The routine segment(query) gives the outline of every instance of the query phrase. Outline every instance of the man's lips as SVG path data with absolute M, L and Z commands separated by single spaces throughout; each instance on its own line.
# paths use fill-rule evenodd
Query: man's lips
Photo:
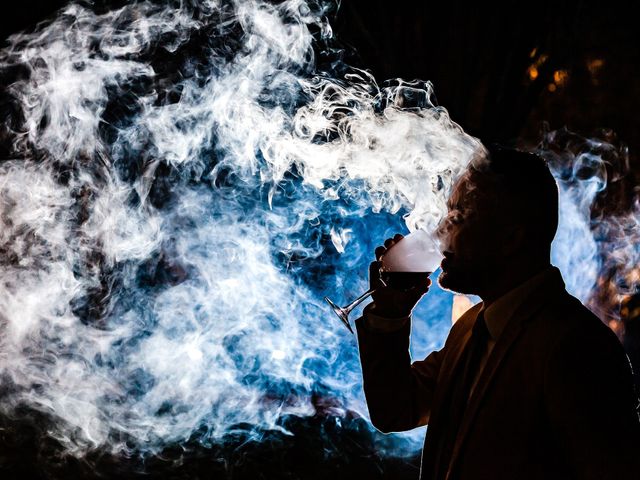
M 453 255 L 453 253 L 449 252 L 443 252 L 443 259 L 440 266 L 443 271 L 446 270 L 451 263 Z

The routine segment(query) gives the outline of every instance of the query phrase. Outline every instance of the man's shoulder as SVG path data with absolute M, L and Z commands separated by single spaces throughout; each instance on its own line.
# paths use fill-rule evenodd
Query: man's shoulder
M 591 329 L 599 329 L 604 326 L 601 320 L 588 308 L 578 299 L 569 293 L 565 291 L 557 296 L 540 310 L 540 315 L 543 318 L 547 318 L 565 326 L 565 328 L 571 329 L 579 327 Z
M 620 343 L 613 331 L 608 327 L 590 310 L 576 298 L 565 291 L 542 308 L 532 319 L 532 331 L 544 337 L 544 343 L 563 345 L 572 344 L 581 345 L 583 350 L 587 350 L 604 346 L 616 349 L 621 347 Z

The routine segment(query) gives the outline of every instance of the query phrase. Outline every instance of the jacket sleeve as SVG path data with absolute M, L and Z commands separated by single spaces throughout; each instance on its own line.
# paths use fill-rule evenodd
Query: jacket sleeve
M 552 350 L 545 371 L 544 398 L 551 422 L 552 436 L 577 479 L 620 480 L 637 479 L 640 474 L 640 424 L 638 420 L 638 399 L 634 391 L 630 365 L 619 341 L 607 327 L 599 324 L 573 330 L 563 336 Z
M 432 352 L 425 360 L 412 363 L 409 351 L 410 333 L 410 321 L 405 322 L 401 329 L 389 333 L 369 330 L 364 324 L 364 317 L 360 317 L 356 323 L 365 395 L 372 423 L 379 430 L 385 433 L 396 431 L 404 431 L 428 424 L 431 405 L 443 354 L 442 350 Z

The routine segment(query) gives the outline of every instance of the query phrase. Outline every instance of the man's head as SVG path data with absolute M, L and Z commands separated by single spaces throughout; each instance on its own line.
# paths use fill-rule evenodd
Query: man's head
M 558 218 L 558 193 L 556 184 L 544 161 L 536 155 L 511 149 L 491 147 L 487 154 L 474 160 L 455 186 L 448 202 L 448 214 L 441 223 L 438 232 L 445 257 L 439 282 L 442 287 L 462 293 L 482 295 L 493 281 L 511 273 L 515 269 L 534 268 L 538 265 L 548 264 L 551 244 L 557 228 Z

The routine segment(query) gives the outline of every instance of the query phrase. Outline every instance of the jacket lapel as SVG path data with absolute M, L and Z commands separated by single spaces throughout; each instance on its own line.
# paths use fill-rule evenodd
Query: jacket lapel
M 454 373 L 464 350 L 471 336 L 471 328 L 482 306 L 481 302 L 467 311 L 457 322 L 461 325 L 455 338 L 448 339 L 447 351 L 438 376 L 436 389 L 432 405 L 430 418 L 422 454 L 420 478 L 431 478 L 438 464 L 440 455 L 438 449 L 441 436 L 443 418 L 442 411 L 447 408 L 444 403 L 448 397 L 453 381 Z
M 471 337 L 473 323 L 482 307 L 482 303 L 479 303 L 467 311 L 458 321 L 464 324 L 463 331 L 460 332 L 460 338 L 451 342 L 451 349 L 445 357 L 438 378 L 436 394 L 433 401 L 431 412 L 439 412 L 443 402 L 447 397 L 454 378 L 454 373 L 459 363 L 461 356 Z
M 451 466 L 455 466 L 463 443 L 477 413 L 481 401 L 510 348 L 522 332 L 527 323 L 539 310 L 553 299 L 557 293 L 564 292 L 564 283 L 558 270 L 556 277 L 532 293 L 526 301 L 519 307 L 498 339 L 481 373 L 462 420 L 451 459 Z

